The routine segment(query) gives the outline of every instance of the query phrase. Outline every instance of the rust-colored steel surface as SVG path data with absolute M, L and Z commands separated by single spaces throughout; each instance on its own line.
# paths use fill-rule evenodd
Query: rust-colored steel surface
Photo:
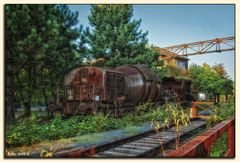
M 101 69 L 93 67 L 81 67 L 73 70 L 68 74 L 65 77 L 65 86 L 69 86 L 72 88 L 73 92 L 72 91 L 73 95 L 72 97 L 69 90 L 66 92 L 67 96 L 68 101 L 69 100 L 88 101 L 92 100 L 94 96 L 99 96 L 99 98 L 104 99 L 105 97 L 103 89 L 104 87 L 104 79 L 105 71 L 104 71 Z
M 108 70 L 107 72 L 106 70 L 106 99 L 108 102 L 112 102 L 117 101 L 121 98 L 124 97 L 125 99 L 125 78 L 123 74 L 112 70 Z
M 165 89 L 172 90 L 176 93 L 180 100 L 192 100 L 191 91 L 191 81 L 189 80 L 176 80 L 175 78 L 171 77 L 169 78 L 165 78 L 163 81 L 163 86 Z
M 117 71 L 106 69 L 95 67 L 80 67 L 74 69 L 68 73 L 65 77 L 65 95 L 66 103 L 64 109 L 64 114 L 79 114 L 87 112 L 88 113 L 96 112 L 101 103 L 110 103 L 119 100 L 119 98 L 124 98 L 125 88 L 125 75 L 122 73 Z
M 235 139 L 234 134 L 235 118 L 233 116 L 232 118 L 224 121 L 209 129 L 204 133 L 202 135 L 198 136 L 192 140 L 180 147 L 178 149 L 167 154 L 166 157 L 208 157 L 211 150 L 211 145 L 215 143 L 218 138 L 226 132 L 228 133 L 228 150 L 225 154 L 225 157 L 234 157 L 235 155 L 234 143 Z
M 124 65 L 114 68 L 115 71 L 118 71 L 126 74 L 127 77 L 125 79 L 126 86 L 125 89 L 126 101 L 133 103 L 137 103 L 147 101 L 155 101 L 159 99 L 161 95 L 161 86 L 159 77 L 145 65 L 137 64 L 139 65 Z
M 230 51 L 235 50 L 235 37 L 233 36 L 229 37 L 221 38 L 214 38 L 216 39 L 202 41 L 189 43 L 167 47 L 163 48 L 171 53 L 174 53 L 183 56 L 187 56 L 203 54 L 208 53 L 222 52 L 226 51 Z

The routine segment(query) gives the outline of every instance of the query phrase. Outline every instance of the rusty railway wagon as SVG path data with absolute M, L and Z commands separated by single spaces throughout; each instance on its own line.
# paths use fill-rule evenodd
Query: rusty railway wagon
M 109 113 L 113 114 L 116 116 L 121 116 L 125 112 L 134 111 L 134 105 L 144 102 L 149 101 L 157 103 L 158 102 L 162 102 L 165 98 L 171 99 L 175 95 L 173 89 L 163 89 L 162 83 L 157 75 L 145 65 L 141 64 L 134 65 L 124 65 L 111 69 L 106 69 L 98 67 L 81 67 L 73 69 L 69 73 L 65 75 L 65 90 L 63 111 L 65 115 L 86 114 L 90 114 L 98 112 Z
M 187 80 L 181 79 L 178 80 L 173 77 L 167 77 L 169 78 L 164 78 L 162 84 L 163 84 L 163 88 L 169 91 L 173 91 L 171 92 L 176 94 L 175 95 L 178 99 L 176 100 L 185 101 L 192 101 L 194 100 L 191 90 L 191 80 Z

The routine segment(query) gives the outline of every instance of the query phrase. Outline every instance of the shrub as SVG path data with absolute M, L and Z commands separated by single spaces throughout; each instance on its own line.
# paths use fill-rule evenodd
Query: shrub
M 232 102 L 220 104 L 214 108 L 213 112 L 209 119 L 208 120 L 208 126 L 212 126 L 215 125 L 215 124 L 228 119 L 233 116 L 234 116 L 235 110 L 235 105 L 233 101 L 230 101 Z
M 168 116 L 164 113 L 164 108 L 159 106 L 154 105 L 150 103 L 146 103 L 139 105 L 136 115 L 128 114 L 121 118 L 114 118 L 110 116 L 99 113 L 100 114 L 90 115 L 74 116 L 67 119 L 63 119 L 60 115 L 55 116 L 55 117 L 47 122 L 41 122 L 40 118 L 37 114 L 33 114 L 27 119 L 22 120 L 17 123 L 13 124 L 7 126 L 6 135 L 6 141 L 7 145 L 13 146 L 26 145 L 30 145 L 42 141 L 46 141 L 72 137 L 79 135 L 84 135 L 90 133 L 95 133 L 109 130 L 125 128 L 130 131 L 135 128 L 133 127 L 139 125 L 144 122 L 153 120 L 163 120 Z

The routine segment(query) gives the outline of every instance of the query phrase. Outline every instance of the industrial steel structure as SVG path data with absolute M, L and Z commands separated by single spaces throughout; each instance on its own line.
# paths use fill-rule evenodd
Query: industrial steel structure
M 164 49 L 169 52 L 177 54 L 181 56 L 186 56 L 197 55 L 202 54 L 219 52 L 220 53 L 226 51 L 231 51 L 235 49 L 235 37 L 233 36 L 229 37 L 221 38 L 217 38 L 209 40 L 195 42 L 178 45 L 171 46 L 163 48 Z

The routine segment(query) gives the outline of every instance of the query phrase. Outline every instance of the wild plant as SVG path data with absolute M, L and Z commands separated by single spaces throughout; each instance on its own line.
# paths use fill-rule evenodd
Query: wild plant
M 175 139 L 176 149 L 177 149 L 179 145 L 180 141 L 180 136 L 181 136 L 180 132 L 182 128 L 187 127 L 189 126 L 190 120 L 189 113 L 185 110 L 179 105 L 171 103 L 168 103 L 163 106 L 164 118 L 162 121 L 163 121 L 163 124 L 161 125 L 160 122 L 153 121 L 152 123 L 154 123 L 151 125 L 155 125 L 156 128 L 161 127 L 160 126 L 164 127 L 168 127 L 172 124 L 174 125 L 175 129 L 175 133 L 176 141 Z M 163 151 L 163 141 L 164 140 L 160 139 L 160 143 Z M 154 129 L 159 131 L 156 132 L 159 133 L 160 128 L 159 129 Z
M 146 102 L 144 103 L 140 103 L 140 104 L 136 106 L 135 111 L 135 112 L 137 115 L 141 115 L 147 112 L 148 111 L 153 109 L 154 105 L 154 104 L 150 102 Z
M 164 145 L 164 141 L 159 135 L 160 130 L 162 130 L 165 126 L 166 125 L 162 124 L 158 121 L 152 121 L 152 125 L 151 126 L 155 131 L 157 134 L 157 135 L 160 145 L 163 156 L 165 155 Z

